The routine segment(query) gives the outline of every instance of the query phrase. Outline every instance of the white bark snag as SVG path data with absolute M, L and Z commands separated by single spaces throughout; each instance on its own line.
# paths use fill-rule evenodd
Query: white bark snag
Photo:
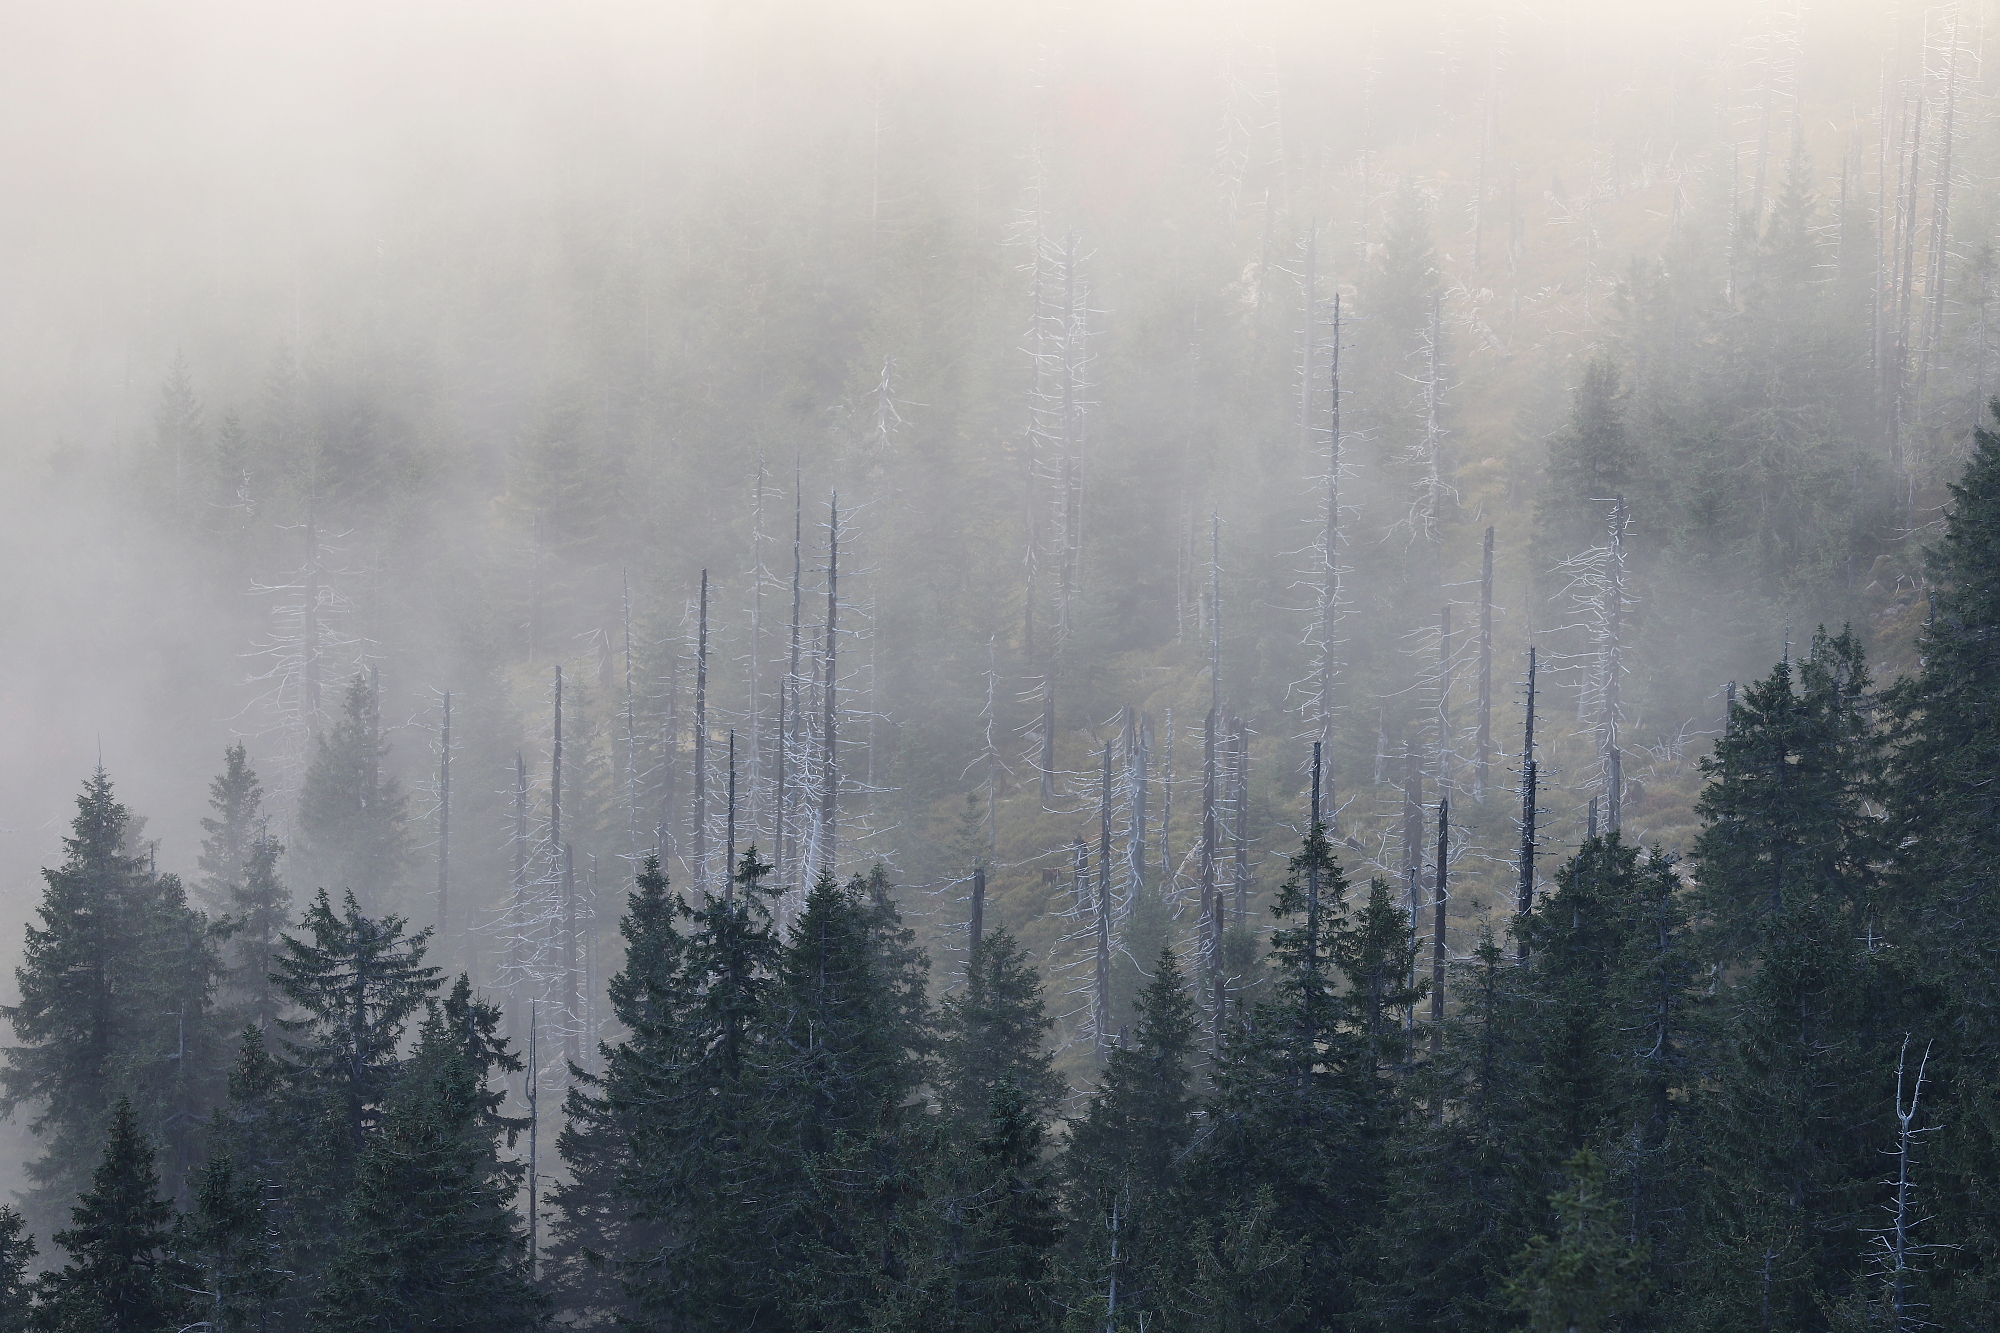
M 1094 983 L 1094 1047 L 1097 1057 L 1102 1060 L 1108 1047 L 1107 1035 L 1110 1021 L 1111 884 L 1110 876 L 1111 856 L 1112 746 L 1107 740 L 1102 747 L 1098 862 L 1096 880 L 1096 953 Z
M 789 639 L 789 662 L 780 697 L 776 849 L 778 874 L 785 883 L 794 883 L 798 847 L 792 808 L 796 803 L 796 774 L 795 742 L 799 727 L 797 688 L 800 670 L 802 597 L 802 479 L 795 477 L 795 505 L 794 564 L 791 583 L 792 599 Z
M 1491 732 L 1491 690 L 1493 593 L 1494 528 L 1490 525 L 1485 532 L 1483 550 L 1478 658 L 1478 712 L 1473 796 L 1475 800 L 1483 803 L 1488 787 L 1490 762 L 1493 751 Z
M 1518 872 L 1515 917 L 1517 937 L 1517 958 L 1524 963 L 1530 955 L 1525 933 L 1527 918 L 1533 907 L 1535 876 L 1535 852 L 1537 801 L 1537 766 L 1534 756 L 1534 732 L 1536 705 L 1536 648 L 1529 646 L 1526 705 L 1522 757 L 1520 833 L 1521 837 L 1517 863 Z
M 1445 979 L 1447 959 L 1447 872 L 1449 849 L 1449 797 L 1441 796 L 1438 804 L 1436 858 L 1434 873 L 1434 910 L 1431 978 L 1432 982 L 1430 1052 L 1433 1060 L 1440 1056 L 1445 1012 Z
M 837 687 L 837 624 L 839 523 L 837 493 L 830 500 L 829 554 L 825 646 L 825 666 L 821 808 L 821 866 L 830 871 L 835 867 L 837 855 L 838 774 L 836 760 Z
M 1239 929 L 1247 927 L 1247 913 L 1250 879 L 1247 828 L 1249 752 L 1247 726 L 1240 717 L 1233 721 L 1235 744 L 1233 781 L 1234 923 Z
M 694 815 L 692 835 L 693 869 L 697 886 L 705 888 L 708 882 L 707 847 L 707 746 L 708 734 L 706 708 L 709 585 L 707 569 L 701 571 L 698 610 L 694 727 L 693 786 Z
M 437 895 L 436 916 L 438 936 L 448 951 L 451 947 L 448 910 L 449 900 L 451 708 L 451 695 L 448 690 L 443 693 L 439 780 Z

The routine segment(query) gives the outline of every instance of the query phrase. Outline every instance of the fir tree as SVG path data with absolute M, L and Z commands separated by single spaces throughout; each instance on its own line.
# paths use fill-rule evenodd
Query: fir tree
M 51 1217 L 79 1192 L 106 1131 L 110 1106 L 120 1095 L 130 1096 L 143 1125 L 161 1138 L 168 1153 L 168 1180 L 177 1188 L 196 1160 L 199 1116 L 215 1099 L 223 1063 L 211 1021 L 211 996 L 217 969 L 214 934 L 188 906 L 177 878 L 153 875 L 144 860 L 123 851 L 131 820 L 101 769 L 84 786 L 62 867 L 43 871 L 46 889 L 16 974 L 20 1001 L 4 1011 L 20 1044 L 8 1049 L 0 1081 L 6 1110 L 29 1104 L 38 1110 L 31 1127 L 49 1146 L 28 1169 L 38 1189 L 30 1198 L 31 1217 Z
M 768 1037 L 764 1019 L 781 946 L 771 920 L 769 870 L 752 846 L 742 854 L 724 896 L 710 896 L 689 917 L 689 936 L 678 960 L 684 974 L 672 984 L 678 1013 L 658 1015 L 654 1023 L 672 1022 L 665 1051 L 612 1093 L 612 1109 L 626 1113 L 631 1155 L 631 1194 L 635 1214 L 665 1238 L 633 1278 L 641 1313 L 689 1328 L 736 1328 L 774 1316 L 774 1241 L 760 1187 L 768 1177 L 770 1159 L 757 1113 Z
M 1275 1204 L 1255 1226 L 1269 1226 L 1282 1243 L 1301 1246 L 1302 1296 L 1307 1323 L 1325 1325 L 1344 1318 L 1355 1306 L 1353 1250 L 1382 1207 L 1387 1136 L 1403 1114 L 1390 1074 L 1400 1063 L 1399 1011 L 1416 998 L 1407 981 L 1414 948 L 1407 919 L 1378 882 L 1360 914 L 1350 914 L 1346 883 L 1322 824 L 1315 824 L 1293 859 L 1273 910 L 1280 924 L 1271 934 L 1272 992 L 1225 1041 L 1215 1067 L 1210 1137 L 1190 1163 L 1190 1182 L 1198 1201 L 1192 1252 L 1214 1258 L 1233 1236 L 1243 1236 L 1266 1196 Z
M 1868 947 L 1884 839 L 1870 804 L 1881 748 L 1863 710 L 1868 681 L 1859 645 L 1848 632 L 1834 639 L 1821 632 L 1795 674 L 1788 662 L 1740 695 L 1727 732 L 1703 767 L 1711 779 L 1696 808 L 1707 822 L 1697 846 L 1700 903 L 1709 924 L 1708 955 L 1724 966 L 1720 995 L 1728 1019 L 1711 1095 L 1700 1103 L 1715 1168 L 1696 1287 L 1712 1302 L 1752 1303 L 1783 1323 L 1809 1323 L 1848 1290 L 1874 1194 L 1877 1150 L 1889 1110 L 1874 1079 L 1896 1037 L 1904 987 L 1895 951 Z
M 987 932 L 968 960 L 963 985 L 943 999 L 940 1006 L 940 1099 L 945 1116 L 953 1124 L 975 1130 L 987 1120 L 995 1088 L 1009 1078 L 1016 1088 L 1046 1116 L 1064 1091 L 1046 1040 L 1054 1022 L 1046 1013 L 1041 983 L 1025 951 L 1003 927 Z
M 427 1014 L 418 1046 L 362 1156 L 348 1204 L 344 1237 L 313 1310 L 313 1327 L 350 1333 L 416 1328 L 481 1333 L 534 1328 L 542 1324 L 547 1301 L 530 1279 L 520 1224 L 512 1206 L 521 1170 L 499 1158 L 492 1097 L 481 1074 L 510 1057 L 492 1041 L 484 1006 L 462 1005 L 458 1019 L 434 1003 Z
M 31 1326 L 34 1282 L 30 1274 L 30 1267 L 38 1252 L 33 1238 L 26 1233 L 24 1216 L 10 1206 L 0 1206 L 0 1333 L 25 1333 Z
M 248 762 L 245 747 L 239 743 L 226 748 L 224 771 L 211 781 L 209 804 L 215 816 L 202 818 L 200 824 L 204 834 L 197 863 L 203 877 L 196 883 L 201 906 L 212 915 L 219 916 L 233 909 L 235 896 L 247 880 L 247 863 L 261 831 L 262 785 Z
M 190 1275 L 185 1264 L 171 1255 L 173 1207 L 161 1197 L 154 1150 L 139 1127 L 129 1100 L 120 1097 L 111 1112 L 109 1137 L 90 1185 L 73 1210 L 73 1226 L 55 1233 L 54 1242 L 68 1253 L 71 1261 L 39 1278 L 33 1327 L 46 1333 L 155 1333 L 178 1328 L 190 1312 L 185 1291 Z
M 286 1185 L 293 1217 L 294 1266 L 304 1274 L 317 1274 L 345 1224 L 344 1204 L 355 1173 L 403 1066 L 398 1051 L 410 1020 L 437 988 L 439 969 L 423 963 L 429 930 L 406 936 L 401 918 L 369 919 L 350 892 L 338 914 L 322 889 L 301 919 L 305 938 L 285 936 L 276 971 L 279 989 L 302 1016 L 281 1021 L 286 1115 L 292 1139 Z
M 1064 1160 L 1071 1268 L 1084 1286 L 1075 1296 L 1108 1299 L 1115 1282 L 1121 1308 L 1159 1312 L 1171 1254 L 1181 1233 L 1175 1199 L 1181 1162 L 1194 1137 L 1199 1107 L 1192 1080 L 1200 1033 L 1199 1015 L 1171 949 L 1161 949 L 1151 981 L 1135 1001 L 1139 1019 L 1133 1047 L 1118 1046 L 1109 1053 L 1099 1089 L 1091 1098 L 1083 1117 L 1071 1123 Z
M 1565 1165 L 1568 1183 L 1549 1200 L 1556 1230 L 1533 1240 L 1516 1261 L 1517 1276 L 1508 1286 L 1532 1333 L 1605 1333 L 1621 1326 L 1621 1319 L 1644 1308 L 1648 1291 L 1643 1250 L 1626 1239 L 1618 1218 L 1619 1206 L 1607 1191 L 1605 1165 L 1587 1148 L 1574 1153 Z
M 1975 430 L 1972 454 L 1951 494 L 1941 536 L 1926 555 L 1933 595 L 1932 613 L 1918 646 L 1922 665 L 1885 696 L 1893 749 L 1886 778 L 1891 832 L 1897 842 L 1882 910 L 1888 944 L 1921 958 L 1928 991 L 1912 997 L 1930 1011 L 1925 1025 L 1944 1039 L 1933 1062 L 1940 1133 L 1931 1151 L 1938 1173 L 1937 1231 L 1959 1247 L 1935 1261 L 1931 1280 L 1941 1292 L 1932 1314 L 1973 1327 L 2000 1320 L 2000 1117 L 2000 1088 L 1986 1072 L 2000 1066 L 2000 901 L 1991 890 L 1992 867 L 2000 861 L 2000 795 L 1992 776 L 2000 767 L 2000 588 L 1992 574 L 2000 565 L 2000 430 L 1991 425 Z
M 300 861 L 311 883 L 353 894 L 372 911 L 381 912 L 397 902 L 410 854 L 407 803 L 399 781 L 382 773 L 382 761 L 390 749 L 380 729 L 380 702 L 368 676 L 357 673 L 348 686 L 340 716 L 328 734 L 320 737 L 300 794 L 298 821 Z
M 646 858 L 619 926 L 626 948 L 625 965 L 608 983 L 610 1007 L 626 1035 L 602 1050 L 605 1069 L 601 1076 L 573 1070 L 558 1147 L 569 1177 L 552 1188 L 550 1237 L 543 1251 L 544 1270 L 566 1295 L 571 1317 L 590 1323 L 631 1316 L 635 1307 L 629 1291 L 643 1285 L 644 1267 L 661 1241 L 657 1225 L 641 1214 L 647 1183 L 634 1152 L 633 1127 L 640 1114 L 658 1111 L 651 1092 L 683 1058 L 684 1021 L 695 998 L 687 965 L 687 937 L 677 926 L 690 916 L 684 901 L 671 893 L 657 856 Z

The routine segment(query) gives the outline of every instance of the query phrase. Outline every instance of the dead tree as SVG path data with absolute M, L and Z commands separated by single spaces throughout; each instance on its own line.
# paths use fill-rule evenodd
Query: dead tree
M 1536 649 L 1531 645 L 1529 650 L 1521 776 L 1520 844 L 1517 865 L 1518 872 L 1515 917 L 1518 960 L 1525 963 L 1529 955 L 1526 931 L 1527 920 L 1534 904 L 1537 798 L 1537 765 L 1534 748 L 1537 660 Z
M 1481 603 L 1478 654 L 1478 711 L 1473 795 L 1475 800 L 1484 803 L 1493 748 L 1491 736 L 1491 688 L 1493 597 L 1494 528 L 1489 526 L 1484 534 L 1481 586 Z
M 447 951 L 451 949 L 453 940 L 449 924 L 450 785 L 451 731 L 451 693 L 447 690 L 443 693 L 440 744 L 436 923 L 440 942 Z
M 1111 856 L 1112 748 L 1108 740 L 1102 747 L 1098 860 L 1096 880 L 1094 1007 L 1094 1051 L 1101 1061 L 1104 1057 L 1110 1020 L 1110 976 L 1112 903 L 1110 874 Z
M 1447 957 L 1447 873 L 1449 850 L 1449 798 L 1441 795 L 1438 803 L 1436 861 L 1434 871 L 1434 910 L 1431 977 L 1432 987 L 1430 1017 L 1431 1021 L 1430 1052 L 1433 1059 L 1438 1058 L 1441 1052 L 1445 1006 L 1445 981 Z
M 985 870 L 983 866 L 975 866 L 972 877 L 972 891 L 970 917 L 968 929 L 969 943 L 969 955 L 975 953 L 979 947 L 983 936 L 983 925 L 985 890 Z
M 824 658 L 825 680 L 823 695 L 823 709 L 820 824 L 821 828 L 819 865 L 828 870 L 835 868 L 837 857 L 838 774 L 836 753 L 837 695 L 837 639 L 839 536 L 838 493 L 829 498 L 829 554 Z
M 801 650 L 802 580 L 802 479 L 795 478 L 795 503 L 794 564 L 791 583 L 792 596 L 788 665 L 780 700 L 776 850 L 778 875 L 793 884 L 798 851 L 792 809 L 795 803 L 796 773 L 795 740 L 799 729 L 797 689 Z
M 1233 766 L 1236 834 L 1232 840 L 1236 854 L 1236 927 L 1239 931 L 1250 924 L 1250 731 L 1241 719 L 1236 719 L 1236 761 Z
M 693 867 L 696 886 L 705 888 L 708 882 L 707 845 L 707 684 L 709 583 L 707 570 L 703 569 L 700 574 L 694 713 L 693 797 L 694 809 L 692 836 Z

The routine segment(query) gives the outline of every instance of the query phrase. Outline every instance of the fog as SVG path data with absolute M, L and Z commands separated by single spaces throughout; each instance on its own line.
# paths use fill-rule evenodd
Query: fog
M 1072 841 L 1098 838 L 1099 745 L 1121 743 L 1121 707 L 1179 721 L 1172 855 L 1192 850 L 1213 654 L 1225 712 L 1253 732 L 1241 799 L 1253 903 L 1264 904 L 1301 826 L 1309 744 L 1320 736 L 1356 865 L 1400 873 L 1406 752 L 1463 807 L 1461 938 L 1510 910 L 1525 648 L 1543 651 L 1546 855 L 1574 845 L 1604 784 L 1602 650 L 1561 566 L 1601 544 L 1612 495 L 1630 492 L 1631 598 L 1618 660 L 1627 831 L 1680 849 L 1728 682 L 1761 674 L 1821 624 L 1856 623 L 1886 677 L 1905 665 L 1920 617 L 1916 558 L 1992 374 L 1995 88 L 1984 64 L 1989 7 L 1504 4 L 99 4 L 0 11 L 0 518 L 1 937 L 11 959 L 87 775 L 101 760 L 167 869 L 191 877 L 223 747 L 244 740 L 288 842 L 304 770 L 354 671 L 379 671 L 387 769 L 410 793 L 407 857 L 371 903 L 433 921 L 438 694 L 454 692 L 453 910 L 445 956 L 514 1002 L 528 983 L 504 975 L 516 750 L 545 821 L 552 669 L 583 691 L 574 853 L 591 868 L 593 988 L 617 965 L 615 921 L 631 859 L 665 838 L 676 882 L 690 883 L 692 603 L 705 568 L 714 588 L 708 816 L 720 821 L 727 731 L 743 742 L 743 828 L 769 845 L 778 680 L 788 651 L 794 475 L 803 498 L 803 650 L 818 678 L 829 496 L 843 513 L 838 870 L 887 865 L 947 984 L 974 860 L 991 866 L 993 905 L 1067 992 L 1080 983 Z M 1314 697 L 1329 392 L 1300 389 L 1302 357 L 1325 376 L 1335 294 L 1343 303 L 1341 600 L 1328 716 Z M 302 578 L 310 517 L 328 604 L 317 716 L 286 694 L 284 607 Z M 1594 354 L 1618 365 L 1628 448 L 1560 474 L 1574 391 Z M 1496 528 L 1490 778 L 1472 788 L 1481 541 Z M 1051 790 L 1037 782 L 1042 680 L 1056 681 Z M 1050 358 L 1071 358 L 1069 428 L 1047 425 Z M 1168 878 L 1176 940 L 1194 938 L 1191 870 Z M 1909 107 L 1931 107 L 1916 184 L 1904 185 Z M 1457 625 L 1441 730 L 1437 621 L 1449 603 Z M 1779 237 L 1788 181 L 1812 212 Z

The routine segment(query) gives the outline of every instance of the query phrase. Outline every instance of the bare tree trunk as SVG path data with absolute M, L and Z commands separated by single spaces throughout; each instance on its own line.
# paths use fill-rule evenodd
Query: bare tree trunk
M 1432 953 L 1432 974 L 1430 1054 L 1434 1060 L 1440 1056 L 1445 1012 L 1445 984 L 1447 957 L 1447 901 L 1449 841 L 1449 797 L 1441 796 L 1438 804 L 1436 862 L 1434 872 L 1434 911 Z M 1439 1109 L 1441 1115 L 1443 1101 L 1440 1096 Z
M 837 493 L 830 500 L 829 557 L 826 628 L 824 654 L 825 670 L 821 807 L 822 852 L 821 865 L 830 872 L 837 864 L 838 775 L 836 754 L 837 690 L 837 639 L 839 521 Z
M 1530 954 L 1525 932 L 1534 899 L 1537 801 L 1537 766 L 1534 756 L 1537 656 L 1535 648 L 1530 645 L 1527 680 L 1527 697 L 1522 755 L 1520 840 L 1515 918 L 1517 937 L 1517 958 L 1524 963 Z
M 1236 930 L 1250 926 L 1250 731 L 1241 719 L 1234 719 L 1232 726 L 1236 731 L 1236 771 L 1235 775 L 1236 835 L 1233 839 L 1236 853 Z
M 1107 1047 L 1107 1035 L 1110 1019 L 1111 882 L 1110 877 L 1111 856 L 1112 748 L 1108 740 L 1102 747 L 1099 844 L 1096 884 L 1096 961 L 1094 983 L 1094 1047 L 1097 1057 L 1102 1061 Z
M 708 733 L 706 709 L 709 586 L 707 569 L 702 569 L 700 577 L 694 723 L 694 814 L 692 835 L 693 871 L 697 887 L 705 889 L 708 885 L 707 844 L 707 751 Z
M 521 933 L 527 888 L 528 824 L 528 783 L 524 758 L 517 749 L 514 807 L 512 898 L 507 946 L 507 985 L 514 1021 L 518 1021 L 521 969 L 523 965 Z
M 1605 666 L 1603 740 L 1605 751 L 1607 810 L 1609 830 L 1616 833 L 1621 828 L 1622 786 L 1621 732 L 1622 712 L 1622 626 L 1624 567 L 1623 534 L 1627 519 L 1624 500 L 1622 495 L 1615 500 L 1609 533 L 1606 661 Z
M 436 921 L 440 943 L 447 954 L 456 951 L 449 920 L 450 786 L 451 726 L 451 693 L 447 690 L 443 693 L 439 780 L 437 889 Z
M 797 480 L 795 491 L 794 567 L 792 574 L 792 603 L 789 640 L 789 662 L 781 698 L 779 741 L 779 790 L 776 815 L 777 871 L 783 881 L 794 886 L 798 856 L 796 828 L 792 810 L 796 802 L 796 740 L 800 725 L 797 687 L 800 671 L 802 599 L 802 480 Z
M 737 750 L 735 729 L 728 732 L 728 772 L 725 856 L 723 880 L 725 902 L 732 902 L 736 854 L 737 824 Z
M 316 519 L 309 505 L 306 520 L 306 547 L 305 589 L 302 613 L 302 675 L 303 709 L 309 739 L 317 738 L 320 732 L 321 702 L 320 658 L 319 652 L 321 591 Z
M 983 866 L 975 866 L 972 878 L 972 892 L 969 928 L 969 952 L 976 952 L 983 937 L 983 925 L 985 890 L 985 870 Z
M 1493 750 L 1491 734 L 1491 690 L 1493 595 L 1494 527 L 1490 526 L 1485 531 L 1483 551 L 1478 661 L 1478 724 L 1473 798 L 1483 804 L 1488 786 L 1490 762 Z

